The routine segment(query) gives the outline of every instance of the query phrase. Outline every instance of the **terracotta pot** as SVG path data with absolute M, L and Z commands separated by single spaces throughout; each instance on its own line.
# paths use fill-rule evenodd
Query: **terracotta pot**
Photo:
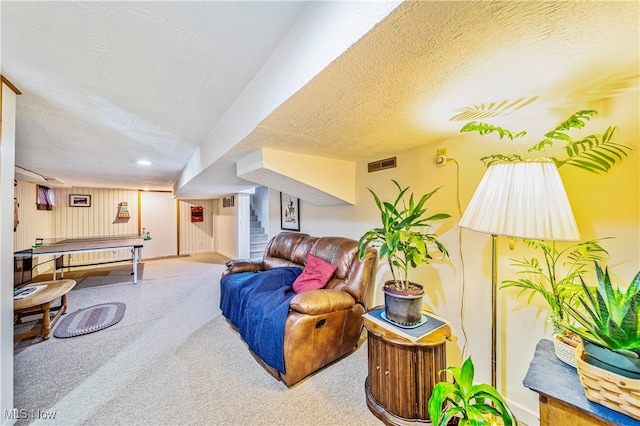
M 421 285 L 415 283 L 411 283 L 420 288 L 420 291 L 402 291 L 386 285 L 393 282 L 389 281 L 383 286 L 383 290 L 385 297 L 385 311 L 387 319 L 402 326 L 412 326 L 418 324 L 422 318 L 422 303 L 424 292 Z

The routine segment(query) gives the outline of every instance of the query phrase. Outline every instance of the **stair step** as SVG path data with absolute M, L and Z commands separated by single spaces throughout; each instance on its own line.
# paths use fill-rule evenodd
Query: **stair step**
M 250 258 L 263 258 L 265 248 L 268 242 L 268 236 L 265 232 L 264 228 L 259 220 L 253 208 L 250 208 Z

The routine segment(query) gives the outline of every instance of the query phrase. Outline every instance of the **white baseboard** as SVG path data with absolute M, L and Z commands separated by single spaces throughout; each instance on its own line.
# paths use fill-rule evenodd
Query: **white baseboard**
M 231 259 L 235 259 L 237 258 L 235 254 L 232 254 L 221 251 L 217 251 L 217 253 L 222 255 Z
M 514 414 L 519 422 L 521 422 L 529 426 L 540 426 L 539 412 L 535 412 L 524 406 L 513 401 L 507 400 L 507 404 Z
M 186 251 L 182 251 L 181 254 L 189 255 L 192 254 L 199 254 L 214 253 L 214 251 L 210 249 L 205 249 L 203 250 L 198 250 Z

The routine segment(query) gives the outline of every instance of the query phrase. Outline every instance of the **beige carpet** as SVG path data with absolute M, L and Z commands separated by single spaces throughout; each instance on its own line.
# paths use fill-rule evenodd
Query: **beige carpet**
M 239 336 L 219 314 L 219 277 L 224 267 L 206 256 L 192 256 L 144 262 L 144 279 L 134 286 L 127 275 L 118 282 L 80 287 L 69 293 L 69 311 L 99 303 L 120 301 L 128 305 L 124 319 L 112 327 L 92 334 L 66 339 L 28 339 L 15 343 L 15 408 L 28 410 L 29 418 L 18 421 L 18 425 L 32 424 L 63 425 L 83 424 L 100 425 L 377 425 L 382 423 L 367 410 L 364 393 L 367 364 L 366 343 L 349 356 L 289 389 L 270 375 L 252 356 Z M 36 419 L 34 410 L 54 414 L 54 419 Z

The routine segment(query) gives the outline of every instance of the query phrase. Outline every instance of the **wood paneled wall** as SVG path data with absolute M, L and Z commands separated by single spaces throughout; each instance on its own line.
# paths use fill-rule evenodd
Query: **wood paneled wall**
M 36 238 L 47 238 L 53 235 L 51 225 L 52 223 L 53 211 L 47 211 L 37 210 L 36 205 L 37 190 L 35 184 L 27 182 L 19 182 L 14 189 L 14 197 L 18 200 L 19 204 L 18 216 L 19 222 L 16 232 L 14 232 L 14 251 L 30 249 L 35 244 Z M 39 265 L 34 272 L 36 275 L 45 271 L 51 266 L 49 262 L 50 257 L 37 258 Z
M 179 203 L 179 234 L 180 238 L 179 240 L 180 254 L 185 254 L 211 252 L 213 251 L 213 231 L 214 233 L 213 219 L 214 207 L 216 200 L 181 200 Z M 203 222 L 191 222 L 191 207 L 203 207 Z
M 18 229 L 14 234 L 14 251 L 29 249 L 35 242 L 36 238 L 73 238 L 138 234 L 138 191 L 134 190 L 99 188 L 57 188 L 53 189 L 55 206 L 52 211 L 41 211 L 36 209 L 36 184 L 27 182 L 18 182 L 14 193 L 20 204 Z M 180 254 L 213 252 L 214 214 L 217 200 L 179 200 L 179 234 Z M 128 259 L 131 255 L 127 249 L 117 251 L 75 254 L 70 259 L 72 265 Z M 91 207 L 70 207 L 68 197 L 72 194 L 91 195 Z M 203 206 L 203 222 L 191 222 L 191 207 Z M 127 202 L 130 218 L 126 219 L 117 219 L 118 207 L 121 202 Z M 40 267 L 34 273 L 42 273 L 51 267 L 46 258 L 39 258 Z
M 19 222 L 16 232 L 14 232 L 14 251 L 18 251 L 28 249 L 35 243 L 36 238 L 42 238 L 52 236 L 51 223 L 51 219 L 53 215 L 53 211 L 42 211 L 36 209 L 36 185 L 28 182 L 19 182 L 15 188 L 14 197 L 19 201 L 19 212 L 18 216 Z
M 138 191 L 134 190 L 99 188 L 58 188 L 54 190 L 55 198 L 55 207 L 53 211 L 51 235 L 55 238 L 77 238 L 99 236 L 114 236 L 138 234 Z M 76 254 L 71 257 L 71 264 L 75 265 L 96 262 L 105 262 L 130 258 L 131 254 L 129 250 L 113 250 L 115 251 Z M 69 197 L 72 194 L 91 195 L 91 207 L 73 207 L 69 205 Z M 127 202 L 130 218 L 124 219 L 117 218 L 118 208 L 121 202 Z

